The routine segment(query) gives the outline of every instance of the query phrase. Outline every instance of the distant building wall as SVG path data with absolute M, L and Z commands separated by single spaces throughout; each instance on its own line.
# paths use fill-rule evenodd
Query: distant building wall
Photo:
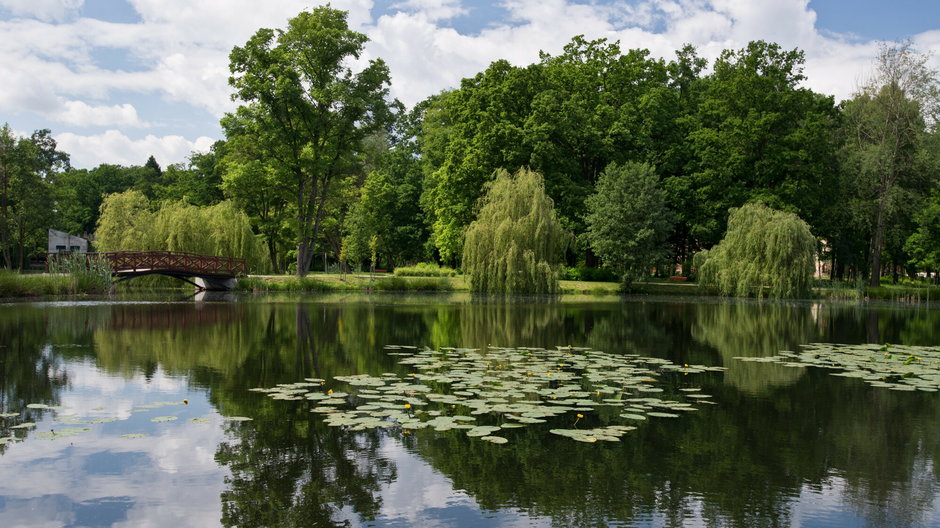
M 48 233 L 48 253 L 73 252 L 84 253 L 88 251 L 88 243 L 87 239 L 49 228 Z

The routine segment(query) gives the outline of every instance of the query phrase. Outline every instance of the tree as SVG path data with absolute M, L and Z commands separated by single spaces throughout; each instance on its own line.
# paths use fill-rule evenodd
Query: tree
M 666 207 L 664 192 L 661 188 L 655 171 L 647 164 L 629 162 L 622 165 L 613 163 L 604 170 L 597 183 L 595 193 L 586 199 L 587 213 L 584 219 L 587 228 L 584 237 L 590 246 L 606 265 L 623 272 L 625 286 L 635 279 L 648 276 L 652 267 L 665 261 L 669 251 L 666 241 L 672 227 L 672 214 Z
M 346 12 L 322 6 L 301 13 L 289 21 L 287 30 L 260 29 L 243 47 L 235 47 L 230 54 L 230 84 L 236 91 L 234 98 L 245 103 L 237 109 L 235 117 L 252 125 L 235 128 L 227 126 L 232 120 L 222 120 L 228 137 L 247 132 L 260 150 L 264 162 L 289 180 L 294 206 L 297 274 L 303 276 L 309 270 L 331 186 L 342 175 L 353 171 L 356 161 L 355 155 L 367 134 L 388 125 L 398 104 L 388 101 L 389 70 L 382 60 L 373 60 L 357 74 L 348 65 L 359 58 L 367 37 L 348 28 Z
M 164 249 L 157 239 L 154 228 L 155 224 L 150 202 L 141 191 L 131 190 L 108 195 L 102 201 L 100 214 L 95 232 L 95 244 L 100 251 L 157 250 Z
M 103 251 L 154 250 L 188 252 L 211 255 L 244 258 L 250 271 L 264 273 L 268 268 L 267 256 L 262 245 L 252 230 L 247 216 L 230 201 L 224 201 L 211 206 L 197 207 L 184 201 L 165 202 L 154 211 L 151 203 L 141 191 L 133 190 L 107 196 L 104 201 L 96 235 L 96 245 Z
M 49 130 L 40 130 L 27 137 L 17 137 L 7 124 L 0 128 L 0 258 L 4 267 L 22 269 L 29 256 L 44 250 L 47 230 L 53 223 L 54 208 L 53 185 L 60 171 L 68 169 L 68 155 L 56 150 L 56 143 L 50 136 Z
M 184 200 L 194 205 L 211 205 L 221 202 L 224 198 L 222 187 L 222 160 L 225 154 L 226 142 L 217 140 L 212 146 L 209 152 L 204 153 L 194 152 L 190 155 L 187 163 L 169 165 L 162 174 L 164 185 L 160 186 L 157 192 L 157 199 L 173 201 Z
M 393 228 L 391 213 L 395 205 L 393 190 L 387 177 L 381 172 L 371 172 L 360 190 L 359 199 L 353 205 L 346 218 L 345 227 L 346 236 L 344 240 L 347 258 L 358 267 L 371 253 L 370 243 L 374 237 L 376 249 L 379 253 L 387 253 L 391 251 L 390 245 Z
M 834 134 L 837 114 L 832 97 L 822 96 L 802 87 L 804 55 L 800 50 L 784 50 L 776 44 L 756 40 L 740 50 L 724 50 L 715 62 L 713 73 L 704 80 L 700 101 L 692 118 L 695 122 L 686 139 L 692 154 L 687 168 L 688 186 L 693 196 L 691 213 L 684 212 L 690 225 L 681 227 L 702 247 L 710 247 L 719 241 L 724 232 L 729 210 L 752 201 L 761 201 L 773 207 L 794 212 L 814 225 L 835 193 Z M 680 182 L 672 181 L 670 187 L 677 187 Z
M 938 280 L 940 280 L 940 186 L 938 186 L 924 206 L 915 216 L 917 227 L 916 231 L 909 236 L 904 247 L 911 256 L 911 264 L 918 268 L 937 273 Z
M 918 167 L 918 153 L 925 138 L 928 124 L 934 126 L 940 116 L 940 84 L 937 79 L 937 72 L 927 66 L 927 56 L 916 53 L 909 42 L 883 46 L 876 60 L 874 75 L 845 106 L 846 134 L 847 141 L 843 149 L 843 162 L 849 178 L 848 188 L 854 212 L 870 234 L 868 250 L 869 286 L 879 286 L 882 273 L 882 255 L 887 234 L 897 219 L 896 214 L 902 204 L 911 203 L 913 196 L 924 193 L 928 180 L 926 172 Z
M 463 257 L 463 268 L 473 291 L 488 293 L 551 293 L 557 291 L 557 266 L 568 243 L 568 237 L 557 218 L 552 200 L 546 195 L 542 176 L 535 172 L 524 168 L 511 175 L 505 170 L 496 171 L 495 179 L 488 185 L 477 219 L 468 227 Z
M 699 269 L 701 283 L 718 289 L 721 294 L 742 296 L 753 295 L 760 297 L 767 296 L 776 298 L 804 296 L 811 288 L 817 242 L 808 225 L 795 214 L 774 210 L 760 203 L 750 203 L 730 212 L 727 233 L 720 243 L 708 251 L 704 251 L 696 255 L 696 265 Z
M 485 185 L 500 167 L 515 167 L 527 164 L 530 156 L 524 139 L 523 126 L 537 82 L 535 69 L 514 67 L 507 60 L 498 60 L 473 78 L 462 80 L 460 88 L 434 97 L 429 101 L 422 127 L 421 139 L 425 181 L 422 203 L 431 224 L 433 242 L 444 261 L 453 263 L 460 259 L 467 227 L 474 219 L 477 203 L 485 191 Z

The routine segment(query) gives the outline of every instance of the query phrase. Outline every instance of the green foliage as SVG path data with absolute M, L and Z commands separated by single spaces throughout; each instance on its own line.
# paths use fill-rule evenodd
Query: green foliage
M 562 280 L 575 281 L 602 282 L 615 282 L 622 279 L 622 275 L 613 270 L 605 268 L 575 267 L 566 267 L 561 270 L 559 278 Z
M 804 55 L 800 50 L 784 50 L 776 44 L 756 40 L 740 50 L 724 50 L 715 62 L 713 74 L 705 78 L 701 86 L 700 99 L 691 117 L 695 122 L 684 143 L 690 154 L 685 175 L 681 173 L 669 184 L 683 203 L 674 205 L 675 210 L 683 212 L 684 234 L 705 248 L 717 243 L 723 234 L 729 209 L 754 201 L 761 201 L 773 207 L 792 211 L 814 223 L 819 219 L 835 191 L 833 154 L 836 148 L 833 132 L 838 121 L 833 99 L 802 87 Z
M 588 244 L 607 266 L 622 271 L 624 283 L 628 285 L 632 280 L 648 277 L 652 268 L 665 261 L 669 252 L 667 237 L 672 227 L 672 214 L 666 207 L 665 194 L 660 187 L 657 175 L 650 165 L 629 162 L 622 165 L 612 164 L 605 168 L 598 181 L 595 192 L 585 202 L 588 210 L 584 220 L 587 227 L 584 238 Z
M 503 170 L 497 171 L 494 181 L 489 185 L 477 218 L 468 228 L 463 257 L 463 268 L 473 291 L 488 293 L 552 293 L 558 290 L 556 269 L 568 241 L 568 236 L 557 219 L 552 200 L 546 195 L 541 175 L 528 169 L 520 169 L 514 176 Z
M 230 84 L 235 90 L 235 98 L 245 103 L 222 121 L 232 151 L 250 146 L 250 153 L 241 157 L 241 162 L 257 162 L 256 171 L 270 172 L 284 193 L 276 199 L 287 198 L 292 208 L 292 232 L 296 247 L 296 272 L 302 276 L 309 270 L 332 187 L 341 176 L 350 172 L 357 164 L 356 154 L 366 137 L 389 123 L 399 104 L 388 101 L 389 70 L 381 60 L 372 60 L 355 74 L 349 66 L 361 56 L 367 37 L 349 29 L 345 12 L 324 5 L 301 13 L 289 20 L 287 30 L 260 29 L 242 46 L 233 48 L 230 57 Z
M 155 211 L 151 211 L 151 204 L 140 191 L 128 191 L 106 197 L 103 204 L 96 237 L 96 245 L 100 251 L 129 251 L 158 250 L 188 252 L 219 256 L 228 256 L 246 259 L 249 271 L 256 273 L 266 271 L 269 267 L 266 253 L 257 237 L 253 234 L 248 217 L 231 202 L 227 201 L 206 207 L 197 207 L 184 202 L 166 203 Z
M 708 287 L 715 287 L 723 295 L 789 298 L 806 296 L 811 288 L 815 253 L 817 244 L 807 224 L 794 214 L 774 210 L 762 204 L 752 203 L 732 211 L 729 217 L 728 230 L 723 240 L 708 252 L 696 258 L 701 283 Z
M 915 215 L 917 230 L 908 237 L 905 248 L 911 256 L 911 264 L 920 269 L 925 269 L 935 271 L 940 271 L 940 189 L 937 189 L 926 202 L 924 207 Z
M 392 187 L 387 176 L 380 172 L 371 172 L 360 191 L 359 199 L 352 207 L 346 218 L 346 236 L 344 243 L 347 249 L 346 256 L 350 262 L 359 265 L 363 261 L 373 256 L 372 239 L 376 238 L 374 251 L 388 253 L 391 249 L 390 245 L 392 229 L 391 211 L 394 205 L 394 196 Z
M 156 236 L 154 217 L 150 202 L 142 192 L 132 190 L 106 196 L 101 205 L 101 212 L 99 216 L 95 233 L 95 246 L 100 251 L 155 250 L 165 249 Z
M 108 291 L 111 287 L 112 271 L 109 261 L 103 257 L 93 256 L 77 253 L 72 253 L 63 255 L 50 255 L 48 268 L 51 273 L 66 274 L 71 275 L 73 291 L 89 293 L 100 293 Z
M 10 269 L 23 269 L 29 257 L 45 253 L 47 229 L 52 225 L 54 212 L 53 183 L 60 171 L 68 168 L 68 156 L 56 150 L 56 142 L 51 138 L 49 130 L 40 130 L 28 137 L 17 137 L 7 124 L 0 128 L 0 265 Z
M 403 266 L 395 268 L 394 273 L 395 276 L 410 277 L 453 277 L 457 275 L 456 270 L 445 266 L 441 266 L 436 263 L 425 263 L 421 262 L 413 266 Z
M 844 107 L 846 142 L 841 152 L 846 196 L 845 205 L 840 204 L 848 218 L 859 227 L 857 234 L 863 236 L 868 250 L 866 267 L 869 273 L 869 286 L 879 286 L 882 269 L 882 257 L 893 231 L 901 227 L 907 217 L 912 216 L 909 208 L 927 193 L 936 162 L 927 161 L 924 151 L 928 146 L 927 122 L 935 123 L 940 111 L 940 83 L 937 78 L 937 72 L 929 67 L 927 56 L 916 53 L 908 42 L 891 46 L 883 46 L 876 61 L 874 75 Z M 906 236 L 899 236 L 898 246 Z

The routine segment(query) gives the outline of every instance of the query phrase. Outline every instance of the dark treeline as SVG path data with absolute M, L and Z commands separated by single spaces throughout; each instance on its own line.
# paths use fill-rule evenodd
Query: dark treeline
M 46 131 L 18 139 L 5 127 L 0 148 L 0 256 L 7 267 L 21 267 L 24 255 L 41 254 L 46 226 L 89 235 L 98 228 L 103 196 L 130 190 L 140 191 L 154 204 L 183 201 L 201 207 L 229 200 L 247 215 L 274 271 L 301 273 L 342 262 L 358 265 L 372 260 L 384 268 L 429 260 L 460 266 L 466 229 L 480 211 L 480 200 L 497 171 L 526 167 L 541 174 L 563 227 L 573 235 L 565 258 L 570 266 L 604 267 L 586 237 L 589 199 L 607 167 L 641 163 L 654 172 L 672 223 L 668 241 L 668 259 L 688 275 L 693 254 L 716 245 L 725 234 L 729 210 L 754 201 L 797 215 L 809 224 L 834 279 L 864 279 L 876 286 L 884 275 L 897 278 L 940 270 L 940 137 L 937 133 L 938 78 L 907 42 L 884 47 L 874 61 L 874 75 L 843 103 L 804 87 L 804 52 L 761 41 L 721 53 L 711 66 L 688 45 L 670 61 L 653 58 L 647 49 L 620 50 L 618 43 L 574 37 L 559 55 L 542 54 L 536 63 L 518 67 L 502 59 L 450 90 L 432 96 L 408 110 L 389 96 L 391 73 L 380 58 L 354 73 L 346 65 L 361 53 L 367 37 L 349 30 L 343 11 L 323 7 L 299 14 L 282 30 L 262 29 L 230 54 L 231 83 L 239 108 L 221 120 L 226 136 L 208 153 L 193 153 L 188 162 L 161 169 L 153 159 L 138 168 L 103 165 L 90 170 L 73 170 Z

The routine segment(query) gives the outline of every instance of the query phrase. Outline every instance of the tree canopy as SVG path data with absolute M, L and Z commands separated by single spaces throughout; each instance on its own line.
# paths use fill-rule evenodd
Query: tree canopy
M 310 267 L 330 191 L 337 180 L 355 169 L 357 152 L 367 134 L 389 125 L 398 103 L 388 101 L 389 71 L 382 60 L 371 60 L 361 71 L 353 72 L 349 64 L 361 55 L 367 36 L 349 29 L 345 12 L 324 5 L 301 13 L 289 21 L 286 30 L 259 29 L 243 46 L 234 47 L 230 55 L 230 84 L 235 90 L 234 98 L 243 103 L 234 114 L 223 119 L 223 126 L 229 139 L 245 137 L 257 152 L 249 158 L 259 161 L 279 179 L 279 185 L 290 190 L 293 214 L 293 238 L 296 244 L 296 270 L 298 275 L 305 275 Z
M 658 176 L 648 164 L 629 162 L 622 165 L 613 163 L 606 168 L 598 180 L 595 193 L 586 199 L 587 214 L 585 218 L 586 230 L 584 236 L 589 245 L 607 266 L 617 269 L 623 274 L 626 286 L 631 280 L 647 277 L 654 266 L 668 262 L 669 249 L 666 242 L 672 227 L 673 214 L 666 208 L 665 195 L 660 186 Z
M 710 250 L 702 253 L 696 260 L 702 283 L 715 287 L 723 295 L 787 298 L 805 296 L 811 288 L 817 242 L 808 225 L 795 214 L 774 210 L 761 203 L 750 203 L 730 212 L 728 230 L 721 242 Z
M 557 218 L 552 200 L 546 195 L 541 175 L 524 167 L 511 176 L 507 170 L 498 170 L 493 181 L 487 187 L 477 219 L 468 227 L 463 262 L 463 267 L 473 291 L 487 293 L 552 293 L 557 291 L 557 267 L 569 238 Z

